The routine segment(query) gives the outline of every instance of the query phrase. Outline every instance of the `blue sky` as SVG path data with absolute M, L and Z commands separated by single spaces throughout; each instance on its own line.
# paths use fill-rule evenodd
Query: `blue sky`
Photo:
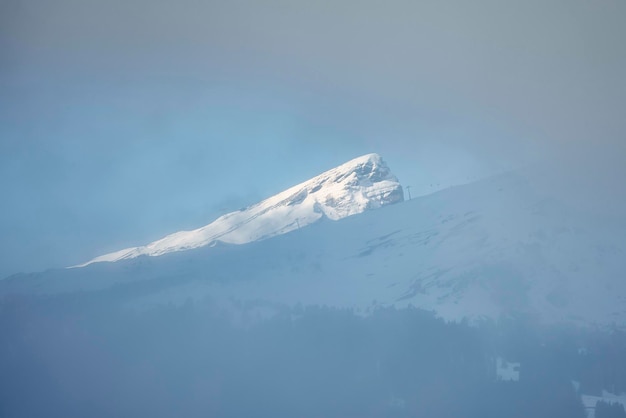
M 0 224 L 0 276 L 73 264 L 121 247 L 145 243 L 175 230 L 201 226 L 221 214 L 256 201 L 361 154 L 377 152 L 387 160 L 395 174 L 417 195 L 560 155 L 568 147 L 594 144 L 622 149 L 626 107 L 624 3 L 616 1 L 531 1 L 515 3 L 488 1 L 361 2 L 238 1 L 234 2 L 161 1 L 11 0 L 0 5 L 0 194 L 4 203 Z

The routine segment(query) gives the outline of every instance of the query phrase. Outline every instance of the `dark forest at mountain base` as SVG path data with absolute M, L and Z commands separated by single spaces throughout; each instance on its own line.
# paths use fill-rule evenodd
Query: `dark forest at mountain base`
M 351 311 L 322 307 L 275 308 L 270 316 L 264 306 L 241 306 L 239 313 L 218 308 L 208 301 L 138 310 L 121 303 L 99 303 L 97 294 L 84 293 L 41 299 L 26 297 L 5 297 L 0 306 L 0 416 L 15 417 L 172 417 L 495 417 L 586 417 L 584 409 L 572 381 L 580 382 L 580 393 L 599 394 L 604 388 L 618 392 L 626 389 L 626 370 L 622 357 L 626 345 L 624 333 L 538 326 L 520 318 L 474 324 L 448 323 L 420 309 L 379 309 L 364 317 Z M 497 357 L 520 364 L 518 380 L 505 381 L 497 375 Z M 599 407 L 597 418 L 625 416 L 611 405 Z

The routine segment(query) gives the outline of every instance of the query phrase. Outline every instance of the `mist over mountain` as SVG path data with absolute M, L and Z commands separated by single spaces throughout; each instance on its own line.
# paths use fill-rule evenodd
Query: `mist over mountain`
M 405 200 L 401 184 L 380 156 L 368 153 L 260 202 L 224 216 L 199 229 L 177 232 L 153 243 L 105 255 L 79 266 L 11 276 L 0 281 L 0 332 L 7 343 L 0 346 L 0 413 L 9 416 L 120 416 L 319 417 L 410 417 L 418 415 L 468 417 L 626 417 L 626 370 L 620 354 L 626 349 L 626 285 L 623 280 L 625 224 L 618 201 L 608 189 L 596 190 L 600 180 L 611 183 L 612 168 L 567 173 L 563 167 L 544 163 L 420 197 Z
M 251 302 L 269 306 L 323 305 L 368 311 L 376 307 L 415 307 L 430 310 L 447 319 L 496 319 L 504 315 L 529 316 L 548 323 L 569 323 L 591 326 L 626 325 L 626 285 L 622 279 L 624 225 L 573 203 L 568 195 L 545 188 L 549 178 L 555 178 L 548 168 L 514 172 L 402 202 L 402 187 L 378 155 L 372 154 L 356 159 L 246 209 L 226 215 L 200 229 L 175 233 L 151 244 L 98 257 L 80 267 L 15 276 L 0 282 L 1 294 L 21 293 L 50 294 L 128 288 L 135 295 L 129 303 L 150 306 L 210 298 L 226 305 Z
M 626 418 L 626 140 L 626 24 L 626 1 L 530 0 L 515 3 L 490 0 L 293 1 L 6 0 L 0 8 L 0 418 L 207 418 Z

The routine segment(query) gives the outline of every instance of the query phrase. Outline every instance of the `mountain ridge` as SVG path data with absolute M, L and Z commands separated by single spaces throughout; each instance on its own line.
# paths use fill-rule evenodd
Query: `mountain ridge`
M 213 248 L 205 247 L 165 254 L 160 257 L 143 256 L 112 263 L 94 263 L 81 269 L 63 269 L 8 278 L 0 281 L 0 296 L 15 294 L 50 295 L 80 292 L 95 292 L 95 297 L 138 308 L 209 299 L 237 311 L 251 305 L 270 312 L 277 306 L 316 305 L 353 309 L 364 314 L 379 307 L 416 307 L 432 311 L 449 320 L 522 316 L 546 321 L 591 326 L 626 327 L 626 284 L 623 279 L 625 249 L 622 241 L 626 227 L 570 205 L 557 191 L 545 190 L 542 176 L 532 178 L 514 172 L 451 188 L 401 203 L 347 217 L 335 223 L 325 217 L 306 228 L 260 241 L 239 245 L 220 242 Z
M 241 244 L 264 239 L 289 232 L 315 222 L 324 217 L 335 221 L 365 211 L 405 200 L 402 187 L 385 162 L 378 154 L 372 153 L 358 157 L 241 210 L 222 215 L 214 221 L 202 227 L 189 231 L 179 231 L 142 246 L 128 248 L 102 255 L 84 263 L 71 267 L 76 268 L 99 262 L 113 262 L 143 255 L 158 256 L 168 253 L 214 245 L 218 242 Z

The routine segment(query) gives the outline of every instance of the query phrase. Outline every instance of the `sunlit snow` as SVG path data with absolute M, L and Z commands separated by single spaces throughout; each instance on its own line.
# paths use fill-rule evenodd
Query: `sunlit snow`
M 324 217 L 337 220 L 372 209 L 404 200 L 402 187 L 378 154 L 368 154 L 350 161 L 245 209 L 227 214 L 207 225 L 192 231 L 179 231 L 144 246 L 128 248 L 100 256 L 76 267 L 82 267 L 97 262 L 110 262 L 137 257 L 141 255 L 158 256 L 168 253 L 192 249 L 220 242 L 234 244 L 243 244 L 264 239 L 289 232 L 315 222 Z

